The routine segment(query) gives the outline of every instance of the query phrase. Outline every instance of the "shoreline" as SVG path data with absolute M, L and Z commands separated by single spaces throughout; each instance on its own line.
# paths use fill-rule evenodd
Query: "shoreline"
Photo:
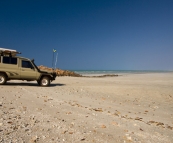
M 127 72 L 119 73 L 121 72 L 117 73 L 119 72 L 115 73 L 99 73 L 101 74 L 96 73 L 92 73 L 88 74 L 90 73 L 86 74 L 87 73 L 84 74 L 78 73 L 76 74 L 80 74 L 82 78 L 83 77 L 112 77 L 121 76 L 132 75 L 145 74 L 143 75 L 148 74 L 173 74 L 173 72 L 171 71 L 159 72 L 155 72 L 150 71 L 146 72 Z
M 118 70 L 104 70 L 98 71 L 100 70 L 94 70 L 96 71 L 91 70 L 87 71 L 89 70 L 84 71 L 70 70 L 54 69 L 47 67 L 40 65 L 42 66 L 38 66 L 39 69 L 45 71 L 52 72 L 56 72 L 56 73 L 58 77 L 60 76 L 64 76 L 81 77 L 108 77 L 119 76 L 131 74 L 139 74 L 156 73 L 173 73 L 173 71 L 161 71 L 157 70 L 159 71 L 153 70 L 154 71 L 144 70 L 120 70 L 122 71 Z
M 121 71 L 123 72 L 115 71 L 110 71 L 106 72 L 106 71 L 101 72 L 103 71 L 98 71 L 84 72 L 72 71 L 74 72 L 81 75 L 85 76 L 86 75 L 95 75 L 93 76 L 100 75 L 98 76 L 103 75 L 118 75 L 133 74 L 150 74 L 154 73 L 152 74 L 157 73 L 155 74 L 159 73 L 157 74 L 162 73 L 173 73 L 173 71 Z

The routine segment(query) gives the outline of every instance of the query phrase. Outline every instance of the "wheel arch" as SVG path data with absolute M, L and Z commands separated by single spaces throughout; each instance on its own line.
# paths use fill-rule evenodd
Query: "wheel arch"
M 51 81 L 51 76 L 50 75 L 46 75 L 44 74 L 40 76 L 39 80 L 40 80 L 44 77 L 46 77 L 50 78 Z
M 0 71 L 0 74 L 4 74 L 8 79 L 8 74 L 7 76 L 6 72 L 2 71 Z

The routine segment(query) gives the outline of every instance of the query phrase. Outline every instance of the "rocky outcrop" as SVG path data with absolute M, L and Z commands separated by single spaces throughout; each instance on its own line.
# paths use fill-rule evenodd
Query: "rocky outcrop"
M 119 75 L 111 74 L 100 75 L 94 76 L 83 76 L 72 71 L 65 70 L 59 69 L 58 68 L 53 70 L 54 69 L 46 67 L 42 65 L 37 67 L 39 68 L 39 69 L 43 71 L 54 72 L 56 72 L 56 75 L 59 76 L 65 76 L 80 77 L 114 77 Z
M 38 69 L 45 71 L 54 72 L 52 71 L 56 72 L 56 75 L 59 76 L 71 76 L 76 77 L 80 77 L 83 76 L 72 71 L 57 69 L 59 68 L 52 70 L 54 69 L 46 67 L 42 65 L 37 67 L 40 68 Z

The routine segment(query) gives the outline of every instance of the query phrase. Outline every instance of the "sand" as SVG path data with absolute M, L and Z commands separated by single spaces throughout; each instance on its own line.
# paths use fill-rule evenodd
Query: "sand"
M 55 143 L 59 142 L 74 143 L 90 143 L 94 142 L 99 143 L 126 143 L 130 142 L 145 143 L 173 143 L 173 73 L 149 73 L 147 74 L 124 74 L 123 76 L 98 78 L 76 77 L 57 77 L 55 81 L 53 81 L 50 87 L 39 87 L 36 82 L 10 81 L 6 85 L 0 86 L 0 142 L 5 143 L 20 143 L 24 142 L 29 143 L 35 142 L 42 143 Z

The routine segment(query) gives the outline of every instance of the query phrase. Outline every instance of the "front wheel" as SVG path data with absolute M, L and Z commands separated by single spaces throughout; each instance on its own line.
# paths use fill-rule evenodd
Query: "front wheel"
M 0 73 L 0 85 L 2 85 L 6 83 L 7 79 L 7 77 L 3 74 Z
M 44 77 L 40 80 L 39 84 L 42 86 L 49 86 L 50 84 L 50 78 L 48 77 Z

